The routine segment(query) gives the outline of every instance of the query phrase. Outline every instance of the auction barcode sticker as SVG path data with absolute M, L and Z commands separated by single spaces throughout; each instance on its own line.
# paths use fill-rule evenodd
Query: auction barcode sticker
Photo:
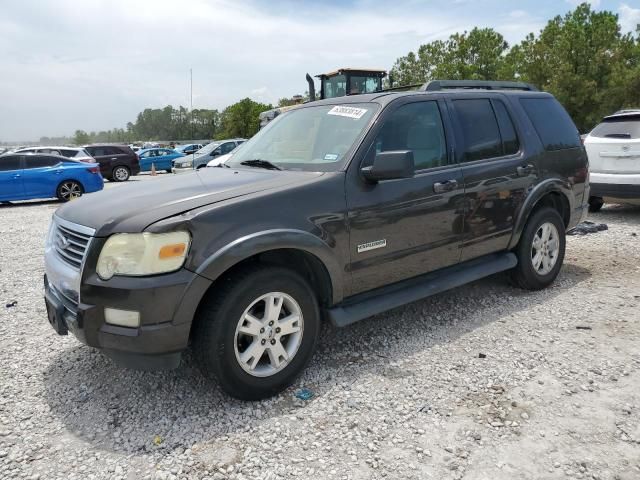
M 367 111 L 366 109 L 344 106 L 335 106 L 327 113 L 330 115 L 334 115 L 347 117 L 356 119 L 360 119 Z

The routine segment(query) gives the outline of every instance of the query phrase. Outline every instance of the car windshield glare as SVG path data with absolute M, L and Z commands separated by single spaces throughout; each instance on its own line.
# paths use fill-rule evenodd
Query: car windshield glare
M 256 160 L 270 163 L 284 170 L 325 171 L 337 171 L 344 165 L 347 155 L 370 122 L 378 106 L 372 103 L 357 104 L 312 106 L 294 109 L 278 117 L 246 143 L 226 162 L 232 167 L 238 167 L 251 160 L 256 167 Z

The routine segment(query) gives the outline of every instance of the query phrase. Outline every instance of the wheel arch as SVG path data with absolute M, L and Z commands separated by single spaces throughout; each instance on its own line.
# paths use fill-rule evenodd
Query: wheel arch
M 513 233 L 508 248 L 512 249 L 517 246 L 527 222 L 533 213 L 538 209 L 547 206 L 551 207 L 557 210 L 562 218 L 566 228 L 569 225 L 571 217 L 572 208 L 572 194 L 571 185 L 567 182 L 555 178 L 545 180 L 537 185 L 529 194 L 526 198 L 518 214 L 515 224 Z
M 342 301 L 343 294 L 342 270 L 331 248 L 317 236 L 300 230 L 276 229 L 256 233 L 240 238 L 228 244 L 209 256 L 195 272 L 214 282 L 212 286 L 227 273 L 248 263 L 255 262 L 287 267 L 303 275 L 310 283 L 322 303 L 329 306 Z

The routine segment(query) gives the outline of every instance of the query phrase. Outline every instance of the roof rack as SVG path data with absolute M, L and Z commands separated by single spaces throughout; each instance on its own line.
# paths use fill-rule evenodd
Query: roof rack
M 471 89 L 494 90 L 513 90 L 534 91 L 538 91 L 538 89 L 532 85 L 524 82 L 500 81 L 466 80 L 434 80 L 426 83 L 418 90 L 423 91 L 437 91 L 449 89 Z

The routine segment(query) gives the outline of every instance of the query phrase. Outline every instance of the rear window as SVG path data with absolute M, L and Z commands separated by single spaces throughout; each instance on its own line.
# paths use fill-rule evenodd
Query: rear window
M 608 138 L 636 139 L 640 138 L 640 115 L 633 117 L 626 116 L 614 119 L 606 119 L 596 127 L 594 129 L 589 135 L 593 137 Z
M 455 108 L 463 131 L 465 149 L 464 157 L 465 162 L 498 157 L 502 155 L 502 145 L 500 132 L 496 118 L 490 100 L 486 99 L 467 99 L 463 100 L 454 100 Z
M 538 134 L 546 150 L 559 150 L 571 148 L 580 147 L 581 143 L 578 131 L 569 115 L 559 103 L 553 98 L 521 98 L 520 102 Z

